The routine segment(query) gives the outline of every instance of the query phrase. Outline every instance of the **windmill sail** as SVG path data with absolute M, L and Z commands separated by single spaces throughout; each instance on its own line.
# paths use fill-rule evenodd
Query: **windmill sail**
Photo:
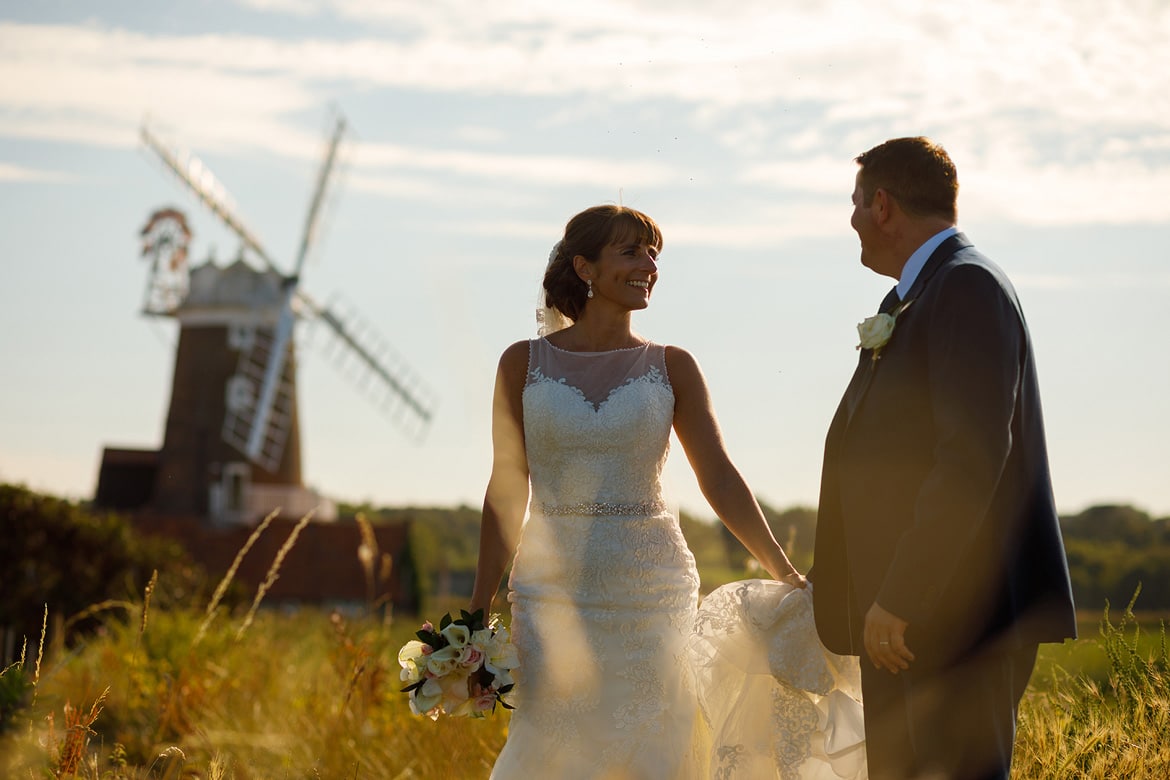
M 144 125 L 141 139 L 242 242 L 271 271 L 283 280 L 282 300 L 274 324 L 255 328 L 255 337 L 248 349 L 241 350 L 237 370 L 225 391 L 231 402 L 223 420 L 222 438 L 255 464 L 269 470 L 281 460 L 283 449 L 295 435 L 295 376 L 290 368 L 296 316 L 315 318 L 330 332 L 338 362 L 383 411 L 389 411 L 401 429 L 418 440 L 430 424 L 433 414 L 433 398 L 414 374 L 380 336 L 357 325 L 357 318 L 320 306 L 300 288 L 303 266 L 315 238 L 317 225 L 345 125 L 339 120 L 320 169 L 292 275 L 283 274 L 255 235 L 245 226 L 225 188 L 205 165 L 190 153 L 172 150 Z
M 235 214 L 235 206 L 226 190 L 210 170 L 197 158 L 187 152 L 173 150 L 165 144 L 144 125 L 141 129 L 141 137 L 144 144 L 155 152 L 161 159 L 221 221 L 240 237 L 246 247 L 254 252 L 269 269 L 278 270 L 275 264 L 258 240 Z
M 236 372 L 227 391 L 229 396 L 222 432 L 224 440 L 269 472 L 275 472 L 279 465 L 293 425 L 295 395 L 292 363 L 287 357 L 280 361 L 282 369 L 278 380 L 273 383 L 274 389 L 262 429 L 257 427 L 257 398 L 254 390 L 264 385 L 266 368 L 272 364 L 271 355 L 277 347 L 288 353 L 289 343 L 278 346 L 272 328 L 257 328 L 251 336 L 249 348 L 242 350 Z
M 264 375 L 244 451 L 251 460 L 258 461 L 262 451 L 277 441 L 284 442 L 278 430 L 272 430 L 273 425 L 279 426 L 279 412 L 274 416 L 274 406 L 283 377 L 294 325 L 293 304 L 305 260 L 315 237 L 317 223 L 336 159 L 337 151 L 345 126 L 344 121 L 339 119 L 319 173 L 305 224 L 293 274 L 287 279 L 284 300 L 276 326 L 274 339 L 264 371 Z
M 434 415 L 434 395 L 413 371 L 409 369 L 389 344 L 375 331 L 363 325 L 356 314 L 342 314 L 332 307 L 319 309 L 316 313 L 317 321 L 326 325 L 331 338 L 327 348 L 332 354 L 336 367 L 382 411 L 390 416 L 403 432 L 417 440 L 423 437 Z

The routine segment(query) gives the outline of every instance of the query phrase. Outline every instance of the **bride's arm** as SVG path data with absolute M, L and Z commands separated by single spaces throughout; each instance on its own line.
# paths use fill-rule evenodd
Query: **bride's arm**
M 702 492 L 714 511 L 724 524 L 773 577 L 801 587 L 805 581 L 792 565 L 774 536 L 757 501 L 726 450 L 703 374 L 695 359 L 686 351 L 676 347 L 666 347 L 666 363 L 675 397 L 674 429 L 695 474 Z
M 492 415 L 493 465 L 483 504 L 479 554 L 475 581 L 470 606 L 472 612 L 481 608 L 489 612 L 504 573 L 514 555 L 529 496 L 529 473 L 525 450 L 522 417 L 522 395 L 528 364 L 528 342 L 518 342 L 504 351 L 499 363 L 495 385 Z

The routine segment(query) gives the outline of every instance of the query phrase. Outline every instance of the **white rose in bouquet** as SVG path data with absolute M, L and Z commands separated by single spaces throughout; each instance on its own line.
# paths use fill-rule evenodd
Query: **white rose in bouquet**
M 443 697 L 443 690 L 438 681 L 434 679 L 427 679 L 409 698 L 409 703 L 412 713 L 416 715 L 429 715 L 433 719 L 437 719 L 438 713 L 437 708 Z

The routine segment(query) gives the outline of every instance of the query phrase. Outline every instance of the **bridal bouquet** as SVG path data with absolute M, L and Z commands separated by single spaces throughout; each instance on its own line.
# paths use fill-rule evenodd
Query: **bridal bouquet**
M 497 704 L 507 709 L 514 709 L 502 698 L 513 689 L 512 671 L 519 665 L 515 646 L 510 642 L 508 629 L 502 625 L 498 615 L 493 615 L 485 625 L 484 613 L 481 608 L 473 614 L 461 610 L 461 618 L 453 620 L 448 612 L 441 620 L 438 630 L 428 620 L 416 634 L 417 639 L 407 642 L 398 653 L 401 680 L 408 684 L 401 690 L 408 694 L 411 711 L 417 715 L 426 715 L 435 720 L 442 714 L 454 717 L 483 717 L 488 710 L 494 711 Z

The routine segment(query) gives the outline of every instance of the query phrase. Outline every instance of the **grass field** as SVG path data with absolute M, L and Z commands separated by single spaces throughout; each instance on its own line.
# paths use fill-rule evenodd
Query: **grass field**
M 35 636 L 26 648 L 25 664 L 8 667 L 0 679 L 0 770 L 5 778 L 298 778 L 485 778 L 506 736 L 508 718 L 504 712 L 483 720 L 430 720 L 411 715 L 400 689 L 395 652 L 413 633 L 415 626 L 307 609 L 288 614 L 261 610 L 255 616 L 191 610 L 150 611 L 146 597 L 131 613 L 113 612 L 95 635 L 60 656 L 45 657 Z M 1117 610 L 1106 623 L 1100 615 L 1085 615 L 1081 640 L 1044 648 L 1022 709 L 1015 778 L 1170 778 L 1170 670 L 1158 619 Z
M 1075 675 L 1101 683 L 1107 683 L 1111 669 L 1109 656 L 1103 643 L 1102 624 L 1105 612 L 1078 611 L 1078 639 L 1058 645 L 1050 644 L 1041 647 L 1031 682 L 1031 688 L 1043 691 L 1050 690 L 1057 681 Z M 1159 653 L 1162 638 L 1162 624 L 1170 625 L 1170 616 L 1154 613 L 1135 612 L 1126 627 L 1127 636 L 1133 640 L 1139 653 L 1148 656 Z M 1116 626 L 1126 616 L 1124 608 L 1109 612 L 1110 621 Z

